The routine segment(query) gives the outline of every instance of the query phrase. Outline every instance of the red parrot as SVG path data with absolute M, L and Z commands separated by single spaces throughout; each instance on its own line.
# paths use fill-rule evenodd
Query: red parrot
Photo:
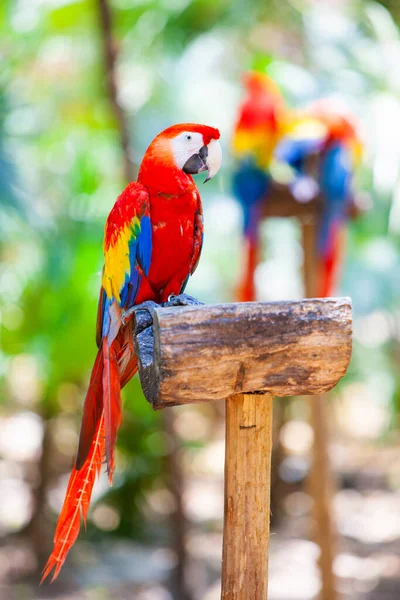
M 354 117 L 344 113 L 332 102 L 328 100 L 322 100 L 312 105 L 311 114 L 321 122 L 327 129 L 326 141 L 320 151 L 319 184 L 324 203 L 318 229 L 317 250 L 319 263 L 317 296 L 328 297 L 334 293 L 343 256 L 345 242 L 346 224 L 348 220 L 350 205 L 354 198 L 354 172 L 359 163 L 362 156 L 362 146 L 358 135 L 356 121 Z
M 255 300 L 256 291 L 254 281 L 254 274 L 260 258 L 260 226 L 263 214 L 263 207 L 268 196 L 270 185 L 270 175 L 269 170 L 274 149 L 282 134 L 287 116 L 287 109 L 278 87 L 267 75 L 257 72 L 250 72 L 245 74 L 244 81 L 247 93 L 239 109 L 232 142 L 235 159 L 235 164 L 233 176 L 233 191 L 241 206 L 243 214 L 243 229 L 245 262 L 244 269 L 238 288 L 237 295 L 239 301 L 250 301 Z
M 281 161 L 285 161 L 293 168 L 295 176 L 292 186 L 292 191 L 296 196 L 296 190 L 305 189 L 301 183 L 310 180 L 307 170 L 307 161 L 310 156 L 318 156 L 318 166 L 317 183 L 323 202 L 322 211 L 318 225 L 317 245 L 318 271 L 316 295 L 326 297 L 334 293 L 339 269 L 342 262 L 345 228 L 350 206 L 354 199 L 354 173 L 362 155 L 362 147 L 354 117 L 343 110 L 341 106 L 328 98 L 316 102 L 297 116 L 293 129 L 282 141 L 276 150 L 276 155 Z
M 104 264 L 97 319 L 97 340 L 98 350 L 85 400 L 77 455 L 68 485 L 65 500 L 56 527 L 53 550 L 44 568 L 42 582 L 54 570 L 52 581 L 57 577 L 69 551 L 79 534 L 81 513 L 85 524 L 94 482 L 104 460 L 111 485 L 114 469 L 114 449 L 122 417 L 120 391 L 138 370 L 133 344 L 132 322 L 128 317 L 134 307 L 146 301 L 165 302 L 171 294 L 177 295 L 183 292 L 189 277 L 196 269 L 200 256 L 203 239 L 203 223 L 201 199 L 192 175 L 208 170 L 207 182 L 219 171 L 222 157 L 218 130 L 212 127 L 190 123 L 184 123 L 167 128 L 154 139 L 144 155 L 136 182 L 130 183 L 116 201 L 106 221 L 104 239 Z

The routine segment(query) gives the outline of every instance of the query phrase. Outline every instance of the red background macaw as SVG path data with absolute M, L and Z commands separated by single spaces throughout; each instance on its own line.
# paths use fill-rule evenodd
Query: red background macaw
M 334 294 L 338 272 L 341 262 L 344 244 L 345 225 L 349 212 L 350 204 L 353 200 L 353 187 L 354 171 L 361 157 L 362 149 L 354 120 L 342 111 L 336 104 L 329 100 L 320 100 L 299 116 L 290 135 L 283 139 L 276 151 L 277 158 L 286 162 L 294 169 L 295 178 L 291 187 L 295 195 L 301 181 L 308 179 L 307 164 L 310 156 L 316 155 L 318 159 L 317 181 L 323 202 L 321 216 L 318 224 L 317 243 L 318 270 L 316 296 L 325 297 Z
M 262 207 L 267 198 L 270 178 L 269 168 L 274 149 L 283 132 L 286 114 L 286 110 L 283 99 L 277 86 L 268 76 L 257 72 L 250 72 L 245 75 L 244 80 L 246 95 L 240 107 L 232 141 L 235 164 L 233 178 L 233 191 L 241 206 L 243 214 L 244 253 L 245 257 L 244 271 L 238 288 L 238 301 L 250 301 L 255 299 L 255 291 L 254 276 L 256 267 L 259 261 L 260 241 L 259 233 L 262 216 Z
M 111 484 L 114 470 L 114 448 L 121 419 L 121 404 L 120 391 L 137 370 L 132 337 L 132 321 L 125 319 L 126 313 L 134 306 L 149 300 L 162 303 L 172 294 L 182 294 L 189 277 L 195 270 L 199 260 L 203 238 L 203 221 L 200 195 L 191 175 L 208 170 L 207 181 L 217 173 L 222 161 L 218 130 L 208 126 L 186 123 L 168 128 L 155 138 L 145 153 L 136 182 L 130 183 L 118 198 L 106 222 L 104 238 L 104 265 L 98 312 L 96 341 L 99 349 L 93 368 L 85 401 L 77 456 L 68 485 L 65 500 L 56 527 L 53 550 L 44 569 L 42 581 L 54 570 L 52 581 L 57 577 L 69 551 L 79 534 L 81 513 L 85 524 L 94 482 L 104 459 Z

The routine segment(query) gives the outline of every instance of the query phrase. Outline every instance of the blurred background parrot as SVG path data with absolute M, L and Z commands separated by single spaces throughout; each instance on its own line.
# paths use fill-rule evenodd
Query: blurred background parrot
M 316 102 L 294 119 L 290 131 L 277 146 L 275 154 L 278 160 L 286 162 L 293 170 L 294 177 L 290 185 L 293 194 L 299 202 L 309 202 L 319 191 L 323 203 L 318 225 L 316 254 L 318 261 L 317 284 L 316 296 L 325 297 L 334 293 L 344 245 L 345 224 L 349 214 L 350 205 L 353 201 L 353 187 L 354 173 L 361 159 L 362 148 L 354 118 L 348 114 L 332 100 L 324 99 Z
M 244 84 L 246 91 L 245 97 L 239 108 L 237 121 L 234 130 L 232 145 L 235 164 L 233 171 L 233 191 L 241 206 L 243 214 L 244 257 L 244 268 L 237 294 L 238 301 L 251 301 L 255 299 L 254 273 L 259 260 L 260 242 L 260 224 L 262 217 L 262 208 L 267 199 L 270 179 L 269 168 L 276 144 L 283 134 L 286 115 L 286 108 L 281 94 L 276 84 L 265 74 L 257 72 L 249 72 L 244 75 Z
M 104 264 L 98 311 L 96 340 L 99 349 L 93 368 L 85 401 L 77 456 L 68 485 L 65 500 L 56 527 L 53 550 L 44 569 L 42 581 L 54 570 L 52 581 L 57 577 L 69 551 L 79 534 L 81 513 L 85 524 L 94 482 L 104 460 L 111 485 L 114 468 L 114 448 L 122 416 L 120 391 L 137 370 L 132 333 L 132 307 L 149 300 L 159 303 L 165 302 L 171 294 L 177 295 L 183 292 L 189 277 L 196 269 L 200 256 L 203 239 L 203 223 L 201 199 L 192 175 L 208 170 L 207 181 L 219 171 L 222 158 L 218 130 L 207 126 L 187 123 L 169 127 L 155 138 L 145 153 L 136 182 L 130 183 L 118 198 L 106 221 L 104 239 Z

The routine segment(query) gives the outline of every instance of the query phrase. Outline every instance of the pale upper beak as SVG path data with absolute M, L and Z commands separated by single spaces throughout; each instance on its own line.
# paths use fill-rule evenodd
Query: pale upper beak
M 197 174 L 208 170 L 208 175 L 204 182 L 204 183 L 208 181 L 219 171 L 222 161 L 222 152 L 220 144 L 217 140 L 213 140 L 206 146 L 202 146 L 198 153 L 192 155 L 186 162 L 183 167 L 183 171 L 188 174 Z
M 222 163 L 222 150 L 219 141 L 213 139 L 208 145 L 208 156 L 206 162 L 208 170 L 208 175 L 204 182 L 204 183 L 208 181 L 216 175 L 220 168 Z

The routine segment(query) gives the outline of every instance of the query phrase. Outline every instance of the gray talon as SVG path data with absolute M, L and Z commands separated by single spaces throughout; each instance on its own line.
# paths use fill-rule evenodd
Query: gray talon
M 128 320 L 134 312 L 135 307 L 131 307 L 131 308 L 125 311 L 125 309 L 122 313 L 121 321 L 124 326 L 126 325 L 127 318 Z
M 162 304 L 163 307 L 186 306 L 203 305 L 204 303 L 189 295 L 184 293 L 177 295 L 171 294 L 168 298 L 167 302 Z
M 146 301 L 138 305 L 132 307 L 122 313 L 122 322 L 124 326 L 127 322 L 133 315 L 136 317 L 136 321 L 138 321 L 138 315 L 142 312 L 147 312 L 150 316 L 150 321 L 153 322 L 155 308 L 159 305 L 152 301 Z

